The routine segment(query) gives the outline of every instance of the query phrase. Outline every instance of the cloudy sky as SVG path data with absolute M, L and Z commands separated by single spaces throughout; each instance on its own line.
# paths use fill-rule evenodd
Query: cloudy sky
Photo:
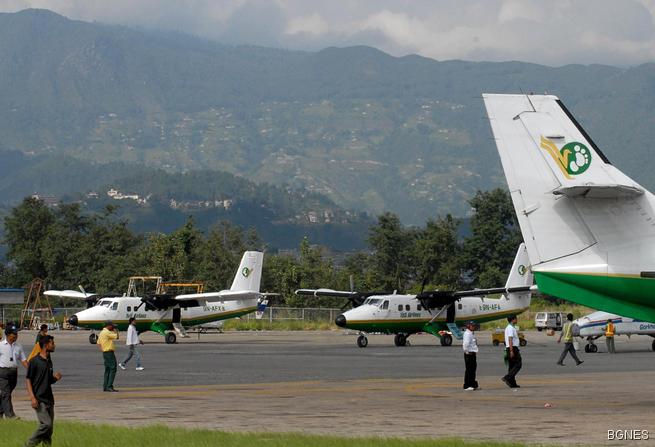
M 12 12 L 27 8 L 47 8 L 71 18 L 115 24 L 181 31 L 229 44 L 251 44 L 292 49 L 315 50 L 330 46 L 369 45 L 398 56 L 414 53 L 440 60 L 455 59 L 498 61 L 517 60 L 553 65 L 573 63 L 598 63 L 623 66 L 655 61 L 655 0 L 362 0 L 26 0 L 0 0 L 0 11 Z

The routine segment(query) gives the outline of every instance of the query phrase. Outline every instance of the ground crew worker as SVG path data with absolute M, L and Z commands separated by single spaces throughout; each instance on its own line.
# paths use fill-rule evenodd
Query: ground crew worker
M 117 364 L 115 354 L 115 350 L 114 341 L 119 339 L 118 331 L 115 327 L 112 321 L 106 321 L 103 329 L 98 337 L 97 343 L 103 355 L 104 364 L 105 368 L 104 372 L 103 387 L 103 392 L 114 392 L 118 391 L 114 389 L 113 384 L 117 369 Z
M 563 362 L 567 354 L 570 354 L 576 363 L 576 367 L 577 366 L 583 363 L 577 356 L 576 352 L 573 345 L 573 314 L 569 313 L 567 316 L 567 321 L 564 325 L 561 333 L 558 339 L 557 343 L 560 343 L 564 338 L 565 346 L 556 365 L 565 366 Z
M 18 334 L 17 327 L 8 324 L 5 330 L 5 337 L 0 343 L 0 418 L 4 417 L 10 419 L 16 418 L 12 402 L 12 393 L 17 384 L 19 362 L 27 369 L 27 358 L 21 345 L 17 343 Z
M 615 353 L 614 334 L 615 336 L 615 326 L 611 319 L 607 319 L 607 324 L 605 328 L 606 345 L 607 347 L 608 353 Z
M 473 321 L 466 322 L 466 329 L 463 335 L 463 346 L 465 363 L 464 390 L 470 391 L 480 388 L 476 379 L 477 361 L 477 354 L 478 350 L 477 341 L 474 333 L 475 325 Z
M 517 318 L 516 315 L 507 316 L 508 324 L 505 330 L 505 339 L 506 353 L 508 360 L 508 374 L 500 379 L 510 388 L 520 388 L 515 379 L 516 376 L 522 367 L 522 360 L 519 348 L 519 336 L 515 326 L 517 322 Z

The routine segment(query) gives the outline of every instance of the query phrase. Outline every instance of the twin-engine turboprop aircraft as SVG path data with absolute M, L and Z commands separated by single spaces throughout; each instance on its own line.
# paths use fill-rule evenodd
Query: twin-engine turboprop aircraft
M 655 338 L 655 324 L 630 318 L 608 313 L 603 311 L 597 311 L 577 319 L 573 322 L 579 326 L 580 336 L 586 338 L 587 342 L 584 349 L 588 353 L 596 353 L 598 350 L 595 340 L 605 335 L 605 331 L 608 320 L 612 320 L 615 328 L 615 335 L 625 335 L 629 337 L 632 335 L 646 335 Z M 655 351 L 655 339 L 652 343 L 652 350 Z
M 655 322 L 655 196 L 613 166 L 557 97 L 548 95 L 506 95 L 484 94 L 483 97 L 515 210 L 540 292 L 614 314 Z M 631 147 L 621 147 L 621 153 L 627 157 Z
M 154 331 L 165 336 L 166 343 L 176 343 L 176 334 L 186 336 L 186 328 L 214 321 L 218 321 L 241 316 L 256 311 L 265 300 L 265 294 L 259 293 L 263 260 L 263 252 L 249 251 L 244 253 L 241 262 L 230 289 L 216 292 L 175 295 L 165 294 L 155 294 L 142 297 L 100 297 L 95 305 L 73 315 L 68 321 L 70 325 L 92 329 L 101 329 L 106 320 L 111 320 L 119 330 L 126 330 L 130 316 L 136 318 L 137 332 Z M 49 296 L 81 298 L 88 302 L 95 295 L 74 291 L 61 291 L 51 290 L 44 293 Z M 89 339 L 94 344 L 98 337 L 92 333 Z
M 480 289 L 465 291 L 437 291 L 423 292 L 417 295 L 381 294 L 367 294 L 326 289 L 300 289 L 295 292 L 300 295 L 329 296 L 364 299 L 363 303 L 337 317 L 335 321 L 336 326 L 361 331 L 356 344 L 362 348 L 368 346 L 368 340 L 365 334 L 377 332 L 395 335 L 394 341 L 396 346 L 405 346 L 410 335 L 420 332 L 427 332 L 439 337 L 442 346 L 452 345 L 452 333 L 460 339 L 458 326 L 467 321 L 481 323 L 495 320 L 523 312 L 529 307 L 531 299 L 532 274 L 526 248 L 522 243 L 518 250 L 505 287 L 492 289 Z M 484 295 L 499 293 L 506 294 L 499 299 L 485 298 Z

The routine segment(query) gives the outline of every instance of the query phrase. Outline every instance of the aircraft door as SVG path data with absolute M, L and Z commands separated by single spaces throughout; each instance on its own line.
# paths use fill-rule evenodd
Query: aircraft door
M 450 304 L 446 312 L 446 323 L 455 323 L 456 305 L 457 304 L 453 303 L 451 304 Z
M 181 308 L 173 308 L 172 323 L 180 323 L 181 321 Z
M 390 303 L 389 300 L 384 300 L 382 304 L 380 306 L 380 315 L 383 316 L 383 317 L 388 315 L 390 311 L 389 308 Z

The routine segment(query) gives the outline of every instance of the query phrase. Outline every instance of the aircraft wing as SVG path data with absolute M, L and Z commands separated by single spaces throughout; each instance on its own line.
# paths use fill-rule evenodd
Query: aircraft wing
M 48 290 L 44 292 L 44 295 L 49 296 L 61 298 L 68 298 L 84 300 L 98 295 L 94 293 L 86 293 L 74 290 Z
M 357 292 L 349 291 L 341 291 L 330 289 L 326 289 L 322 288 L 320 289 L 299 289 L 295 291 L 295 294 L 299 295 L 321 297 L 339 297 L 348 298 L 357 296 L 362 294 Z
M 178 302 L 193 301 L 203 302 L 226 301 L 237 301 L 261 298 L 262 294 L 255 291 L 241 291 L 223 290 L 225 291 L 203 293 L 178 295 L 173 298 Z
M 453 292 L 453 296 L 458 298 L 462 297 L 473 296 L 484 296 L 492 294 L 500 294 L 522 292 L 534 291 L 538 291 L 538 288 L 535 284 L 530 286 L 502 287 L 495 288 L 481 289 L 475 289 L 464 291 L 459 291 Z

